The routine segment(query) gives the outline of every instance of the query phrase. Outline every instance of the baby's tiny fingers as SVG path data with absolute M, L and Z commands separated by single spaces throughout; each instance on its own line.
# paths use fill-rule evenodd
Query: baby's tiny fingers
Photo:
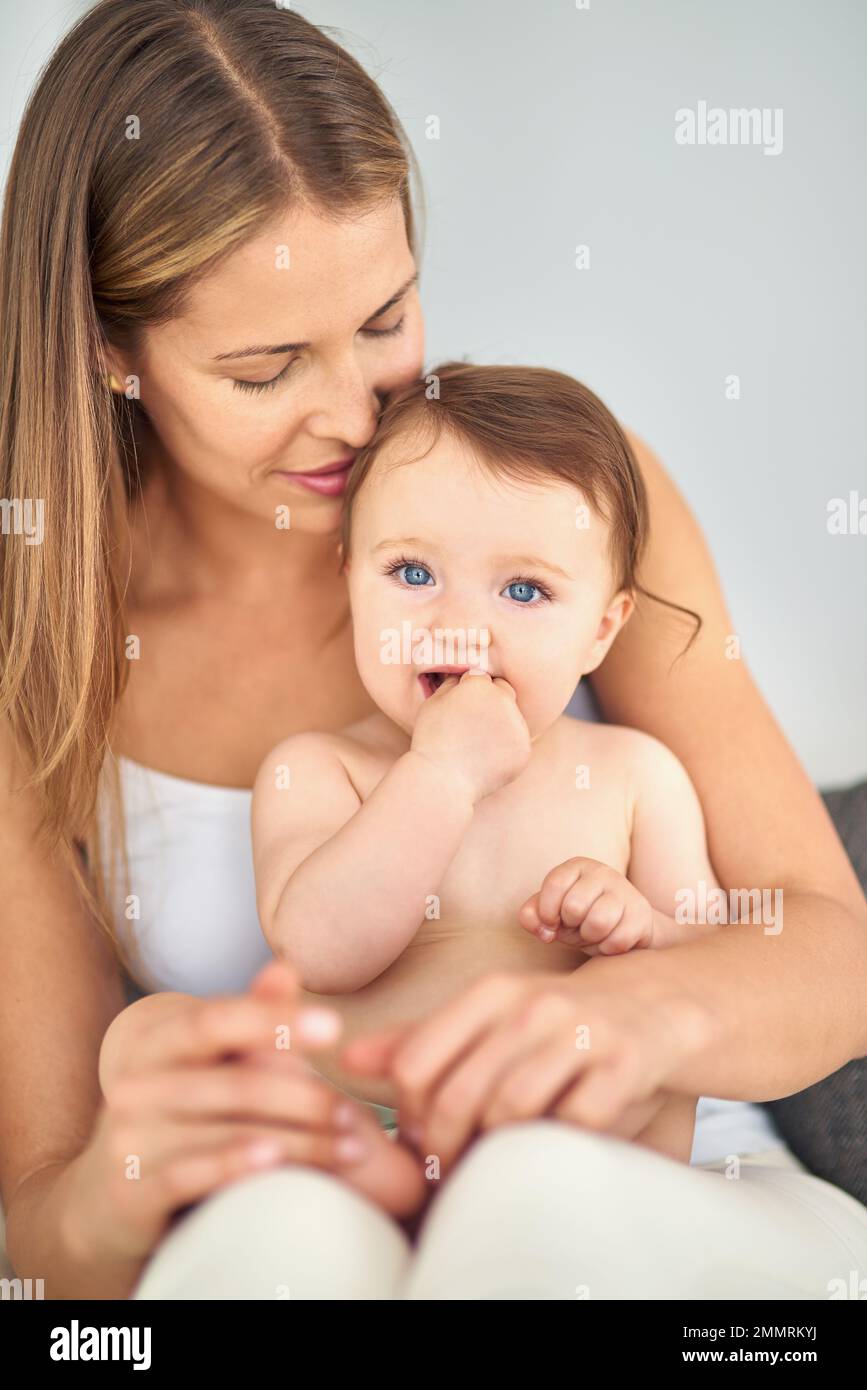
M 604 883 L 600 875 L 591 873 L 576 882 L 566 893 L 560 906 L 560 921 L 565 927 L 576 928 L 582 926 L 589 915 L 595 903 L 604 893 Z
M 635 948 L 639 943 L 639 936 L 633 924 L 621 922 L 613 931 L 602 939 L 597 948 L 599 954 L 607 956 L 626 953 Z
M 642 911 L 641 906 L 630 902 L 626 907 L 620 922 L 600 945 L 600 953 L 607 955 L 620 954 L 635 949 L 650 946 L 652 940 L 650 911 Z
M 614 892 L 604 891 L 598 896 L 584 919 L 581 928 L 582 939 L 591 944 L 599 943 L 609 936 L 620 923 L 625 911 L 625 904 Z
M 548 925 L 542 921 L 539 911 L 539 897 L 538 892 L 526 901 L 518 911 L 518 921 L 521 926 L 534 934 L 538 933 L 539 929 Z
M 538 909 L 538 894 L 536 894 L 519 909 L 518 916 L 519 925 L 542 941 L 548 943 L 554 940 L 558 934 L 558 928 L 542 921 Z

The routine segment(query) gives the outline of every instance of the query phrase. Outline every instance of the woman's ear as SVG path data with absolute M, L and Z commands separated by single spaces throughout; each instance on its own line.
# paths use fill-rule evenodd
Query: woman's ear
M 122 393 L 125 389 L 124 383 L 128 374 L 126 365 L 117 349 L 109 348 L 101 351 L 102 376 L 115 392 Z

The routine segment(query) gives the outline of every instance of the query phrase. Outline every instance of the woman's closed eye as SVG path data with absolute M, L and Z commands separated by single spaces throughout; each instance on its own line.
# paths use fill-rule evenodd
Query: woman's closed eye
M 290 360 L 282 370 L 273 377 L 262 381 L 252 381 L 241 379 L 233 379 L 233 384 L 236 389 L 248 392 L 255 392 L 271 390 L 275 389 L 278 384 L 287 377 L 292 367 L 301 358 L 295 357 Z M 406 315 L 402 314 L 400 318 L 394 325 L 384 328 L 365 328 L 360 331 L 363 336 L 370 338 L 387 338 L 398 334 L 404 329 Z
M 255 392 L 275 389 L 279 382 L 287 377 L 291 368 L 299 359 L 293 357 L 276 376 L 262 381 L 251 381 L 240 379 L 233 379 L 234 387 L 239 390 L 249 392 Z

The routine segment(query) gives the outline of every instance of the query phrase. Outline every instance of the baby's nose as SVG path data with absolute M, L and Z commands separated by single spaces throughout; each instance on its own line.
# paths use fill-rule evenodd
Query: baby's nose
M 437 625 L 432 635 L 436 655 L 434 659 L 445 665 L 459 665 L 484 670 L 488 668 L 492 643 L 490 631 L 486 626 L 474 623 L 461 623 L 449 618 Z

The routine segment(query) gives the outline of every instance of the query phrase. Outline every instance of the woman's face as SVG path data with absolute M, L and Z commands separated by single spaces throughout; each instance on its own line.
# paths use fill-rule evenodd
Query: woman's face
M 422 312 L 400 204 L 397 200 L 378 210 L 347 220 L 329 221 L 310 210 L 292 210 L 238 249 L 193 289 L 183 317 L 146 331 L 137 358 L 114 351 L 108 363 L 118 377 L 138 376 L 141 402 L 151 423 L 164 464 L 181 481 L 216 495 L 245 513 L 285 525 L 288 506 L 290 529 L 321 534 L 337 529 L 346 475 L 355 453 L 372 438 L 384 394 L 420 375 L 424 352 Z

